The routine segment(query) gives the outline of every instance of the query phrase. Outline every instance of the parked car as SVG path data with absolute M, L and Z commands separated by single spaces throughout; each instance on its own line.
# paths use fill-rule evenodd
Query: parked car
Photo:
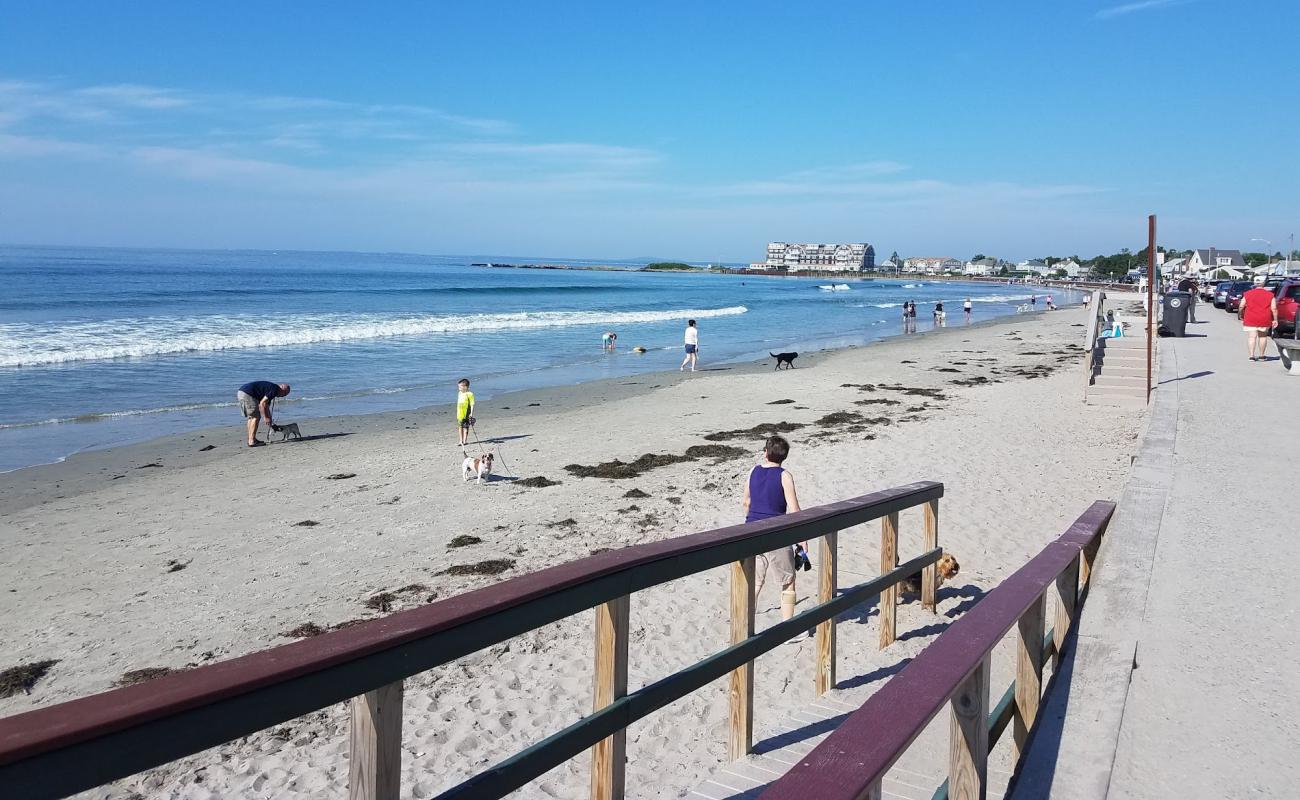
M 1232 285 L 1234 281 L 1221 281 L 1216 284 L 1213 297 L 1213 302 L 1216 308 L 1224 308 L 1228 291 Z
M 1278 336 L 1296 337 L 1297 312 L 1300 307 L 1300 278 L 1293 277 L 1285 280 L 1279 285 L 1276 293 L 1277 301 L 1278 323 L 1275 332 Z
M 1254 287 L 1254 281 L 1233 281 L 1226 293 L 1224 309 L 1231 313 L 1237 313 L 1239 309 L 1242 295 Z
M 1200 299 L 1205 302 L 1213 302 L 1215 293 L 1217 289 L 1217 282 L 1204 280 L 1199 283 L 1200 293 Z

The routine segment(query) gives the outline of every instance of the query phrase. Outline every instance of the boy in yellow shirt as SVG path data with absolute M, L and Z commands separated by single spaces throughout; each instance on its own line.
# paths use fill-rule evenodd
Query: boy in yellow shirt
M 463 378 L 458 383 L 457 416 L 459 435 L 459 445 L 463 447 L 467 446 L 470 431 L 475 421 L 473 413 L 475 398 L 469 388 L 470 384 L 469 380 Z

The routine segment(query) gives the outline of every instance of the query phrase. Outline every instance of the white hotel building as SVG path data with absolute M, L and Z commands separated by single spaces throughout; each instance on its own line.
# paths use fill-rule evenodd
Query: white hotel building
M 874 248 L 866 243 L 832 244 L 793 244 L 781 242 L 772 242 L 767 245 L 766 261 L 751 265 L 751 269 L 801 271 L 863 271 L 875 269 Z

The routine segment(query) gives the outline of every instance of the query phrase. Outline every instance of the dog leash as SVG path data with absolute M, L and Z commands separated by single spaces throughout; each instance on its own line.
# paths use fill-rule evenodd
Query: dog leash
M 502 463 L 502 466 L 508 477 L 513 477 L 504 457 L 503 450 L 500 442 L 497 443 L 498 454 Z M 471 425 L 471 431 L 474 437 L 475 443 L 479 446 L 481 453 L 487 453 L 477 435 L 476 426 Z

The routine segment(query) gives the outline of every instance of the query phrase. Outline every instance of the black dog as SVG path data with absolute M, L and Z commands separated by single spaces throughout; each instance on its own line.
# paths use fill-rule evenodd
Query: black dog
M 769 355 L 777 360 L 776 369 L 780 369 L 782 364 L 786 364 L 791 369 L 795 368 L 794 361 L 800 355 L 796 352 L 789 352 L 778 354 L 768 352 Z

